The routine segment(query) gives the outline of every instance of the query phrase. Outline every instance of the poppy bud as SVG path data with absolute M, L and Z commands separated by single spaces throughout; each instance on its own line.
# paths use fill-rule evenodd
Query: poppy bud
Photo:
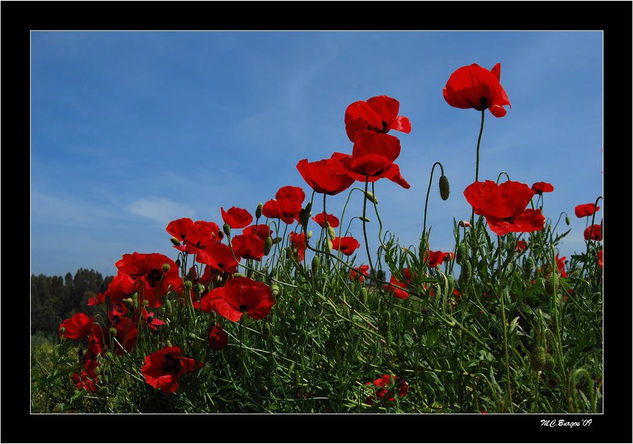
M 313 231 L 311 230 L 307 233 L 306 238 L 309 239 L 312 237 L 313 233 Z
M 315 255 L 312 260 L 312 272 L 315 276 L 317 274 L 320 268 L 320 261 L 319 257 Z
M 540 371 L 544 368 L 546 361 L 546 356 L 544 347 L 540 346 L 536 346 L 532 351 L 529 356 L 529 360 L 532 370 L 536 371 Z
M 370 221 L 370 219 L 368 217 L 360 216 L 359 219 L 364 222 L 369 223 Z
M 272 243 L 275 244 L 279 243 L 283 240 L 282 239 L 281 237 L 275 237 L 274 239 L 273 237 Z
M 172 347 L 173 346 L 171 341 L 168 339 L 166 342 L 168 347 Z
M 134 293 L 133 293 L 131 297 L 132 299 L 134 308 L 138 308 L 138 293 L 136 292 Z
M 179 266 L 180 268 L 181 263 L 180 259 L 177 259 L 175 262 L 178 268 Z
M 336 238 L 336 233 L 333 227 L 329 226 L 328 227 L 328 234 L 330 238 L 331 239 L 332 239 Z
M 446 200 L 449 198 L 450 190 L 449 182 L 446 176 L 442 175 L 439 180 L 440 195 L 442 199 L 442 200 Z
M 384 281 L 385 279 L 385 272 L 382 270 L 376 270 L 375 273 L 376 278 L 381 281 Z
M 463 263 L 461 266 L 461 270 L 459 280 L 460 285 L 465 286 L 466 284 L 467 286 L 470 281 L 472 277 L 472 267 L 470 261 L 466 260 L 465 259 Z
M 258 219 L 260 218 L 262 214 L 263 204 L 261 203 L 259 203 L 256 208 L 255 213 L 256 219 Z
M 378 204 L 378 200 L 374 195 L 374 194 L 368 191 L 365 191 L 365 194 L 366 198 L 372 202 L 377 205 Z
M 273 243 L 273 239 L 269 236 L 268 236 L 265 241 L 264 248 L 264 255 L 268 255 L 272 247 Z
M 246 275 L 242 273 L 236 272 L 237 273 L 233 273 L 232 276 L 235 277 L 245 278 L 246 276 Z
M 180 246 L 180 241 L 177 239 L 173 237 L 171 237 L 170 240 L 175 246 Z
M 164 263 L 162 267 L 163 272 L 165 273 L 169 272 L 170 268 L 170 264 L 166 263 Z
M 61 327 L 59 330 L 60 335 L 63 335 L 65 333 L 66 329 L 65 327 Z
M 545 282 L 545 288 L 548 294 L 553 295 L 556 287 L 558 286 L 558 276 L 556 272 L 552 272 L 548 277 L 546 281 Z
M 569 216 L 566 215 L 565 219 L 566 225 L 570 226 L 568 225 L 570 225 L 570 220 Z
M 205 286 L 204 285 L 199 283 L 197 286 L 198 294 L 203 294 L 205 290 Z
M 466 227 L 470 227 L 470 222 L 461 220 L 458 225 L 461 227 L 466 228 Z
M 122 300 L 128 307 L 132 307 L 134 306 L 134 302 L 132 298 L 126 298 Z
M 332 248 L 333 248 L 333 244 L 331 239 L 328 238 L 327 241 L 327 251 L 330 252 L 331 252 Z
M 311 214 L 312 202 L 308 202 L 308 203 L 305 208 L 305 210 L 309 217 Z
M 278 296 L 280 290 L 279 286 L 275 283 L 274 282 L 271 286 L 271 292 L 273 296 Z
M 188 290 L 192 288 L 192 282 L 189 280 L 185 280 L 183 283 L 183 288 L 184 286 L 185 290 Z
M 361 289 L 361 293 L 362 301 L 365 305 L 366 304 L 368 299 L 368 291 L 366 287 L 364 287 Z
M 223 232 L 228 236 L 230 236 L 231 229 L 229 225 L 225 223 L 223 226 Z
M 112 337 L 116 336 L 117 332 L 117 329 L 113 327 L 112 326 L 109 330 L 109 335 Z
M 143 306 L 146 307 L 149 305 L 149 300 L 145 299 L 143 301 Z
M 306 228 L 309 220 L 310 214 L 310 212 L 305 209 L 301 209 L 299 213 L 299 220 L 302 227 Z
M 555 365 L 555 362 L 553 357 L 551 354 L 547 353 L 545 362 L 544 369 L 548 371 L 552 371 Z

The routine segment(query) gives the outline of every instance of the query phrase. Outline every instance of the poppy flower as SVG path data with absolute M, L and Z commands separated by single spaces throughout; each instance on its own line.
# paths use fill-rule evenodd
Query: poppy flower
M 269 236 L 271 238 L 272 232 L 269 226 L 265 224 L 260 224 L 258 225 L 254 225 L 244 228 L 241 234 L 248 235 L 255 235 L 259 237 L 265 241 Z
M 409 298 L 409 293 L 399 288 L 394 287 L 390 285 L 384 285 L 384 289 L 391 292 L 396 298 L 401 299 L 405 299 Z M 408 288 L 407 282 L 398 281 L 393 274 L 390 279 L 390 283 L 398 286 L 404 288 Z
M 592 203 L 587 203 L 589 204 L 584 204 L 576 206 L 574 210 L 575 210 L 575 213 L 576 217 L 581 218 L 586 216 L 590 216 L 597 212 L 600 208 L 601 207 L 597 207 Z
M 381 178 L 386 178 L 395 182 L 405 188 L 411 187 L 406 180 L 401 176 L 399 168 L 394 162 L 400 154 L 401 147 L 400 142 L 396 137 L 367 130 L 359 130 L 356 135 L 352 155 L 339 159 L 344 172 L 356 180 L 363 182 L 367 181 L 374 182 Z
M 75 383 L 78 389 L 85 390 L 94 394 L 97 390 L 97 384 L 99 384 L 99 380 L 96 376 L 92 376 L 88 373 L 83 370 L 79 373 L 81 374 L 76 373 L 72 374 L 71 378 Z
M 139 290 L 139 304 L 144 300 L 148 300 L 150 307 L 159 307 L 162 303 L 162 296 L 167 293 L 170 289 L 177 291 L 182 290 L 182 281 L 179 276 L 178 267 L 175 262 L 168 257 L 160 253 L 142 254 L 136 252 L 132 254 L 124 254 L 122 258 L 115 264 L 119 272 L 128 274 L 135 282 L 141 286 Z
M 143 318 L 145 321 L 147 326 L 153 331 L 157 331 L 157 327 L 163 325 L 165 325 L 165 322 L 155 317 L 155 316 L 153 312 L 148 312 L 144 307 L 142 310 L 142 314 Z
M 349 176 L 344 170 L 341 165 L 341 159 L 349 156 L 341 153 L 335 152 L 329 159 L 325 159 L 309 163 L 307 159 L 300 160 L 297 164 L 297 169 L 303 178 L 310 187 L 317 192 L 331 195 L 335 195 L 349 188 L 355 179 Z
M 556 254 L 556 258 L 557 268 L 559 272 L 561 277 L 568 277 L 568 276 L 565 269 L 565 264 L 566 256 L 561 258 L 559 258 L 558 254 Z
M 263 215 L 269 218 L 280 218 L 284 223 L 289 224 L 299 220 L 298 216 L 302 206 L 302 203 L 305 198 L 305 193 L 300 187 L 284 186 L 278 190 L 274 199 L 268 201 L 263 205 L 262 210 Z
M 364 385 L 376 387 L 376 397 L 378 400 L 394 402 L 395 400 L 395 396 L 392 389 L 387 389 L 392 386 L 391 375 L 386 374 L 379 378 L 378 378 L 372 382 L 366 382 Z M 408 384 L 404 381 L 400 381 L 398 391 L 398 396 L 401 398 L 408 393 Z M 373 405 L 373 397 L 366 398 L 366 403 Z M 396 381 L 396 376 L 393 376 L 393 385 Z
M 255 319 L 261 319 L 267 316 L 275 302 L 273 298 L 271 290 L 269 286 L 261 282 L 245 277 L 235 277 L 228 280 L 224 286 L 216 288 L 212 290 L 200 300 L 199 306 L 201 310 L 209 313 L 215 312 L 232 321 L 236 322 L 240 320 L 243 314 Z
M 236 254 L 236 258 L 234 258 L 233 252 L 229 246 L 220 242 L 213 242 L 205 250 L 201 250 L 196 257 L 196 260 L 201 263 L 211 266 L 215 270 L 227 273 L 232 273 L 236 271 L 239 264 L 240 256 Z
M 166 230 L 169 234 L 182 243 L 182 245 L 174 245 L 174 248 L 190 254 L 198 254 L 200 250 L 204 250 L 210 244 L 222 239 L 223 235 L 217 224 L 213 222 L 203 221 L 194 221 L 189 218 L 182 218 L 170 222 L 166 228 Z
M 390 130 L 397 130 L 408 134 L 411 130 L 411 124 L 408 118 L 403 116 L 398 116 L 399 106 L 399 101 L 384 95 L 372 97 L 366 101 L 358 101 L 353 103 L 347 107 L 344 120 L 346 128 L 346 132 L 350 140 L 354 143 L 356 134 L 360 130 L 369 130 L 381 133 L 386 133 Z
M 584 236 L 585 240 L 591 240 L 602 241 L 602 235 L 601 228 L 602 228 L 600 224 L 595 224 L 586 228 L 584 232 Z
M 221 212 L 223 221 L 227 224 L 233 229 L 240 229 L 246 227 L 253 221 L 253 217 L 247 210 L 236 207 L 231 207 L 226 213 L 221 206 Z
M 87 306 L 92 306 L 104 303 L 108 297 L 111 304 L 121 303 L 123 299 L 129 298 L 136 290 L 136 284 L 134 279 L 128 274 L 119 272 L 112 280 L 109 284 L 107 289 L 104 293 L 96 295 L 94 298 L 89 298 Z
M 554 191 L 554 187 L 550 184 L 545 182 L 537 182 L 532 185 L 531 189 L 537 194 L 541 194 L 545 192 L 552 192 Z
M 214 323 L 208 329 L 208 335 L 207 340 L 210 347 L 214 350 L 218 351 L 224 348 L 228 343 L 228 337 L 226 333 L 222 328 L 220 324 Z
M 291 232 L 289 236 L 290 241 L 295 258 L 299 261 L 303 261 L 305 257 L 305 251 L 307 248 L 305 236 L 304 232 L 300 233 Z
M 142 374 L 149 385 L 166 393 L 173 393 L 178 389 L 179 385 L 178 381 L 181 376 L 186 373 L 190 373 L 204 366 L 204 364 L 193 359 L 182 356 L 182 350 L 176 346 L 171 347 L 166 347 L 147 356 L 144 359 L 145 364 L 141 369 Z
M 602 267 L 603 269 L 603 249 L 602 249 L 597 253 L 598 263 L 601 269 Z
M 134 347 L 136 345 L 138 332 L 137 323 L 132 319 L 127 317 L 123 318 L 112 324 L 116 331 L 114 338 L 116 341 L 113 340 L 110 346 L 116 354 L 128 354 Z
M 111 323 L 115 323 L 127 315 L 128 311 L 127 306 L 123 303 L 116 303 L 111 305 L 111 307 L 108 313 L 108 318 Z
M 370 265 L 360 265 L 362 266 L 350 270 L 349 279 L 350 280 L 357 280 L 360 282 L 364 282 L 365 278 L 366 277 L 364 276 L 368 274 L 369 266 Z
M 329 214 L 324 213 L 320 213 L 311 219 L 323 228 L 326 228 L 326 220 L 330 227 L 335 228 L 339 226 L 340 221 L 336 216 Z
M 497 118 L 505 116 L 507 112 L 504 107 L 507 105 L 511 107 L 511 105 L 507 95 L 500 83 L 500 63 L 497 63 L 490 71 L 476 64 L 461 67 L 452 73 L 446 85 L 443 90 L 443 95 L 447 103 L 452 106 L 463 109 L 473 108 L 479 111 L 487 109 Z
M 68 339 L 81 339 L 89 334 L 94 319 L 83 313 L 76 313 L 71 318 L 63 320 L 59 328 L 60 335 Z
M 259 260 L 264 256 L 264 251 L 265 241 L 255 234 L 243 234 L 235 236 L 232 240 L 231 244 L 236 255 L 242 257 L 240 258 Z
M 427 258 L 429 267 L 433 268 L 443 263 L 444 259 L 448 256 L 450 261 L 453 253 L 447 252 L 437 251 L 433 251 L 429 250 Z
M 476 214 L 484 216 L 491 230 L 500 236 L 512 232 L 527 232 L 538 231 L 544 228 L 545 219 L 540 210 L 525 209 L 535 192 L 525 184 L 512 181 L 507 181 L 499 185 L 492 181 L 488 180 L 484 182 L 474 182 L 465 189 L 464 195 Z
M 360 247 L 360 243 L 353 237 L 349 236 L 347 237 L 335 237 L 332 241 L 332 248 L 339 251 L 348 256 L 350 256 L 354 251 Z
M 516 246 L 516 252 L 521 252 L 526 250 L 527 248 L 527 242 L 524 240 L 518 240 Z

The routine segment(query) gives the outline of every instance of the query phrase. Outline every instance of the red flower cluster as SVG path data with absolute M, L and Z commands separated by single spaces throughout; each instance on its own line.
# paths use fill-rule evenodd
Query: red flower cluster
M 446 85 L 443 90 L 443 94 L 446 101 L 451 106 L 463 109 L 473 108 L 480 111 L 487 109 L 496 117 L 501 117 L 505 116 L 507 112 L 504 107 L 507 105 L 511 107 L 510 102 L 506 93 L 500 83 L 500 63 L 497 63 L 490 71 L 476 64 L 461 67 L 452 73 Z
M 200 302 L 196 306 L 205 312 L 209 313 L 213 312 L 217 313 L 233 322 L 239 321 L 244 313 L 253 319 L 261 319 L 267 316 L 275 302 L 269 286 L 261 282 L 255 281 L 246 277 L 233 277 L 227 281 L 226 285 L 214 289 L 201 298 Z
M 540 210 L 525 209 L 535 192 L 525 184 L 511 181 L 507 181 L 499 185 L 492 181 L 488 180 L 484 182 L 475 182 L 467 187 L 464 192 L 466 199 L 473 208 L 475 213 L 485 217 L 491 230 L 500 236 L 512 232 L 527 232 L 538 231 L 544 228 L 545 219 Z
M 303 261 L 305 257 L 305 250 L 307 249 L 306 238 L 305 233 L 299 233 L 291 232 L 289 236 L 290 241 L 293 254 L 295 258 L 299 261 Z
M 301 188 L 292 186 L 284 186 L 277 191 L 275 198 L 268 201 L 263 205 L 262 214 L 269 218 L 274 218 L 281 219 L 285 224 L 290 224 L 296 221 L 299 222 L 298 216 L 305 198 L 305 193 Z
M 365 278 L 365 275 L 368 275 L 369 265 L 360 265 L 362 266 L 350 270 L 349 279 L 350 280 L 357 280 L 360 282 L 364 282 Z
M 141 369 L 142 374 L 149 385 L 166 393 L 173 393 L 178 389 L 179 385 L 178 379 L 185 373 L 190 373 L 204 366 L 204 364 L 193 359 L 182 356 L 182 350 L 176 346 L 164 348 L 146 356 L 144 360 L 145 364 Z
M 375 390 L 375 398 L 373 395 L 368 397 L 365 402 L 370 405 L 374 405 L 374 399 L 384 402 L 394 402 L 395 400 L 394 388 L 396 381 L 396 376 L 393 376 L 393 383 L 391 375 L 385 374 L 381 377 L 376 379 L 372 382 L 366 382 L 365 386 L 374 386 Z M 408 392 L 408 384 L 404 381 L 401 380 L 397 388 L 398 390 L 398 396 L 401 398 L 405 396 Z
M 412 277 L 409 268 L 404 268 L 402 272 L 405 281 L 400 281 L 392 274 L 390 281 L 390 285 L 384 285 L 384 289 L 391 292 L 396 298 L 401 299 L 405 299 L 409 298 L 409 293 L 399 288 L 394 287 L 391 285 L 395 285 L 404 288 L 408 288 L 412 281 Z

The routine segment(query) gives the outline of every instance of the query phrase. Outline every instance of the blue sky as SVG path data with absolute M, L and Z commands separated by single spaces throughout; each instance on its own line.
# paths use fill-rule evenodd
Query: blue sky
M 475 62 L 487 68 L 501 62 L 501 80 L 513 107 L 499 120 L 487 112 L 481 146 L 480 180 L 494 180 L 503 169 L 515 180 L 529 184 L 542 180 L 553 184 L 556 191 L 545 195 L 544 215 L 556 221 L 561 211 L 569 213 L 573 229 L 560 247 L 562 255 L 583 251 L 585 222 L 573 216 L 574 205 L 593 202 L 602 192 L 602 32 L 388 32 L 32 32 L 31 37 L 31 272 L 59 275 L 90 267 L 104 274 L 116 274 L 115 262 L 126 252 L 161 253 L 176 257 L 165 228 L 171 220 L 184 217 L 222 222 L 220 207 L 238 206 L 253 211 L 258 203 L 272 199 L 278 188 L 286 185 L 301 186 L 310 197 L 311 191 L 296 169 L 297 161 L 326 159 L 335 151 L 351 153 L 352 144 L 345 134 L 344 111 L 353 102 L 384 94 L 400 101 L 400 113 L 412 120 L 411 134 L 391 132 L 401 140 L 400 169 L 412 187 L 408 191 L 385 179 L 375 183 L 383 224 L 406 245 L 418 245 L 430 170 L 435 161 L 442 162 L 452 187 L 449 201 L 439 199 L 436 169 L 426 222 L 432 229 L 430 249 L 448 251 L 453 248 L 452 219 L 468 219 L 471 210 L 461 191 L 474 181 L 475 149 L 480 120 L 478 111 L 452 108 L 445 102 L 441 91 L 453 70 Z M 328 198 L 328 211 L 340 215 L 347 193 Z M 345 217 L 362 214 L 362 201 L 355 192 Z M 369 242 L 373 252 L 377 248 L 375 215 L 370 212 Z M 362 230 L 357 220 L 352 225 L 353 234 L 362 241 Z M 357 259 L 367 263 L 362 248 Z

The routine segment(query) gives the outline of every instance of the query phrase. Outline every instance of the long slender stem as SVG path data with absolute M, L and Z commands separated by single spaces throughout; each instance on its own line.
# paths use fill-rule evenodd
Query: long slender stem
M 497 278 L 499 285 L 498 293 L 501 305 L 501 309 L 504 338 L 504 344 L 507 388 L 510 412 L 513 413 L 513 406 L 511 390 L 510 373 L 508 349 L 507 326 L 506 322 L 504 298 L 501 286 L 501 237 L 497 235 L 498 243 L 498 263 Z
M 375 277 L 375 274 L 368 243 L 366 228 L 366 217 L 367 195 L 369 181 L 367 176 L 365 184 L 365 194 L 363 197 L 363 232 L 368 259 L 370 267 L 370 276 Z
M 481 114 L 481 121 L 476 150 L 476 169 L 475 182 L 477 182 L 479 177 L 480 150 L 480 144 L 484 126 L 485 109 L 482 109 Z M 474 207 L 471 214 L 471 225 L 473 225 L 474 219 Z
M 444 172 L 442 164 L 439 162 L 435 162 L 432 167 L 426 196 L 425 203 L 424 212 L 423 227 L 423 231 L 422 236 L 424 236 L 426 232 L 426 225 L 427 213 L 428 201 L 431 188 L 432 184 L 433 175 L 435 166 L 438 165 L 440 166 L 442 173 L 444 176 Z

